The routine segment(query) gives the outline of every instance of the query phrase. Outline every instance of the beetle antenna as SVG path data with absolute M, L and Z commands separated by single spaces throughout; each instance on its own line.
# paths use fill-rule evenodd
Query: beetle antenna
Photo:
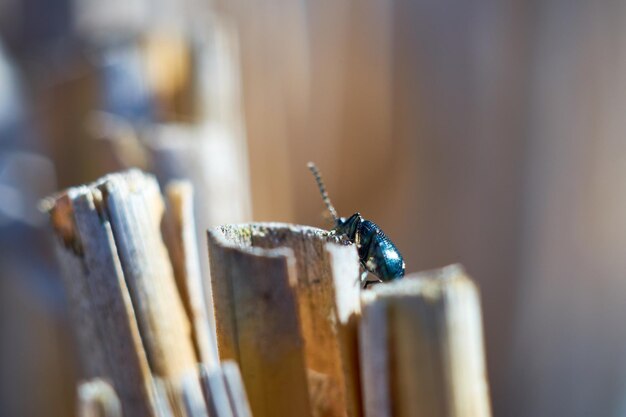
M 335 222 L 336 223 L 338 219 L 338 216 L 336 211 L 330 200 L 320 173 L 317 167 L 313 162 L 309 162 L 307 165 L 310 170 L 314 176 L 316 181 L 323 200 Z

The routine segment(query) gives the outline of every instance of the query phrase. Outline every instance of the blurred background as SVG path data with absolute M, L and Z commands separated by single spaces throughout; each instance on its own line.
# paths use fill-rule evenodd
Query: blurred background
M 495 417 L 626 416 L 626 35 L 626 2 L 553 0 L 363 0 L 320 2 L 305 0 L 107 0 L 0 0 L 0 417 L 72 416 L 77 368 L 64 300 L 45 215 L 37 210 L 39 200 L 59 189 L 94 180 L 105 173 L 134 166 L 154 172 L 161 182 L 187 176 L 196 185 L 198 236 L 205 245 L 201 229 L 224 222 L 285 221 L 326 227 L 321 199 L 305 163 L 317 161 L 340 215 L 358 211 L 381 226 L 403 252 L 410 272 L 461 261 L 481 286 L 493 409 Z

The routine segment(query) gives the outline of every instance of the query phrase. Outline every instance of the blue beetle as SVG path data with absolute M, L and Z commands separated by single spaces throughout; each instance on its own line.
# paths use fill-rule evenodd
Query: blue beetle
M 405 273 L 405 263 L 401 254 L 394 244 L 375 223 L 365 219 L 358 212 L 347 218 L 339 217 L 329 198 L 320 173 L 314 163 L 309 162 L 308 166 L 315 178 L 323 200 L 333 218 L 335 226 L 331 233 L 345 236 L 356 245 L 361 264 L 364 269 L 361 279 L 364 289 L 371 281 L 366 280 L 367 273 L 370 272 L 379 278 L 379 282 L 386 282 L 402 278 Z

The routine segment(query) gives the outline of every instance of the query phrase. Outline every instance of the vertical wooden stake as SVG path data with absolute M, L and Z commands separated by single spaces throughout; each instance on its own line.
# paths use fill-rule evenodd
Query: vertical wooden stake
M 59 238 L 57 250 L 70 303 L 70 309 L 76 331 L 85 376 L 89 378 L 99 377 L 112 381 L 118 392 L 125 413 L 143 417 L 156 417 L 155 401 L 152 392 L 152 377 L 136 321 L 135 314 L 117 255 L 116 247 L 109 222 L 102 218 L 100 195 L 96 190 L 84 186 L 70 190 L 55 200 L 50 209 L 52 223 Z
M 208 315 L 212 315 L 214 311 L 208 311 L 205 303 L 195 231 L 195 225 L 193 209 L 193 189 L 190 183 L 186 181 L 174 181 L 167 184 L 166 191 L 167 210 L 165 214 L 164 235 L 172 263 L 175 279 L 189 320 L 192 325 L 192 335 L 197 355 L 201 362 L 210 367 L 214 367 L 218 365 L 217 353 L 215 349 L 216 343 Z
M 240 371 L 236 363 L 229 361 L 222 362 L 222 369 L 223 377 L 230 402 L 233 412 L 234 417 L 252 417 L 252 414 L 243 382 Z
M 114 174 L 103 178 L 97 187 L 103 193 L 103 204 L 110 219 L 120 261 L 136 313 L 140 330 L 151 368 L 156 376 L 176 378 L 195 368 L 197 362 L 191 338 L 190 326 L 177 290 L 170 261 L 160 233 L 164 205 L 156 180 L 134 169 L 123 174 Z
M 459 266 L 450 266 L 442 269 L 408 276 L 398 282 L 377 286 L 362 295 L 363 313 L 361 328 L 361 353 L 366 417 L 398 416 L 403 417 L 487 417 L 491 415 L 485 369 L 481 315 L 478 292 L 474 284 Z
M 234 359 L 239 363 L 254 415 L 287 416 L 288 409 L 279 410 L 283 414 L 267 414 L 264 402 L 269 389 L 263 382 L 259 371 L 246 361 L 246 355 L 260 355 L 259 348 L 263 351 L 263 372 L 269 375 L 283 375 L 285 384 L 291 377 L 291 389 L 298 389 L 298 397 L 284 398 L 286 394 L 280 394 L 270 402 L 275 406 L 276 398 L 287 401 L 298 399 L 298 415 L 308 412 L 313 416 L 358 416 L 360 412 L 358 377 L 356 370 L 356 319 L 359 307 L 358 260 L 354 246 L 339 246 L 340 240 L 319 229 L 283 224 L 270 223 L 220 227 L 209 232 L 209 249 L 220 359 Z M 278 355 L 280 349 L 291 352 L 299 359 L 283 364 L 289 357 Z
M 77 417 L 122 417 L 122 410 L 120 401 L 111 385 L 100 379 L 96 379 L 79 383 L 77 397 Z
M 125 415 L 140 417 L 156 417 L 160 412 L 153 375 L 163 378 L 174 393 L 178 391 L 185 374 L 196 369 L 197 361 L 190 333 L 190 327 L 175 283 L 171 264 L 161 236 L 160 228 L 163 211 L 163 202 L 155 179 L 136 170 L 132 170 L 125 173 L 109 175 L 90 185 L 72 188 L 59 196 L 48 200 L 52 224 L 59 239 L 57 251 L 64 270 L 64 277 L 78 336 L 79 348 L 88 378 L 100 377 L 111 383 L 118 394 Z M 183 401 L 174 395 L 169 397 L 173 403 Z M 175 409 L 180 409 L 180 404 L 173 404 Z
M 239 363 L 252 409 L 255 417 L 310 416 L 303 343 L 298 323 L 298 313 L 294 291 L 290 284 L 293 266 L 292 255 L 288 249 L 262 250 L 242 250 L 229 243 L 216 233 L 209 233 L 209 240 L 211 272 L 216 310 L 216 319 L 220 359 L 234 359 Z

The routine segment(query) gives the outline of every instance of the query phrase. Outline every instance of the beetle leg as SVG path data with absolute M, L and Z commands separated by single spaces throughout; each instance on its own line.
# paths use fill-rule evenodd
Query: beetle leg
M 380 283 L 383 281 L 379 279 L 374 281 L 368 280 L 367 281 L 367 277 L 369 273 L 367 269 L 364 269 L 361 274 L 360 278 L 361 288 L 363 289 L 367 289 L 369 285 Z
M 367 289 L 369 285 L 378 284 L 384 282 L 381 280 L 371 281 L 365 280 L 363 283 L 362 289 Z
M 363 284 L 367 282 L 367 278 L 368 272 L 367 270 L 363 270 L 360 276 L 360 283 Z
M 354 284 L 356 285 L 358 284 L 362 285 L 368 273 L 368 272 L 365 268 L 364 270 L 362 263 L 360 268 L 361 272 L 359 278 L 358 277 Z

